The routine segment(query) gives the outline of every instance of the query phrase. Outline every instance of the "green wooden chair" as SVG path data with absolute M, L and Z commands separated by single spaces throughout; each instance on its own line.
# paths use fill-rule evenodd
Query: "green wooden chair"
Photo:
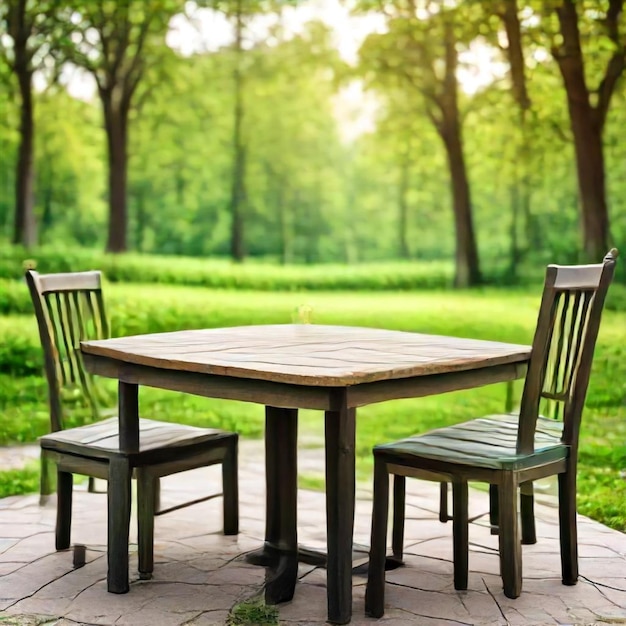
M 616 264 L 617 250 L 612 249 L 601 264 L 580 266 L 548 266 L 543 294 L 519 414 L 489 416 L 374 447 L 374 497 L 370 557 L 366 595 L 366 613 L 375 617 L 383 616 L 389 492 L 389 476 L 394 475 L 394 499 L 392 549 L 395 560 L 402 561 L 404 526 L 405 477 L 431 475 L 434 480 L 449 480 L 453 490 L 453 535 L 454 583 L 456 590 L 468 589 L 468 481 L 482 481 L 496 486 L 498 494 L 498 513 L 500 568 L 505 595 L 510 598 L 519 597 L 522 586 L 521 545 L 518 518 L 518 494 L 520 486 L 547 476 L 558 475 L 560 536 L 563 585 L 574 585 L 578 577 L 576 510 L 576 476 L 579 430 L 604 301 Z M 540 415 L 541 403 L 547 403 L 552 412 L 548 417 Z
M 74 473 L 107 480 L 110 461 L 119 455 L 118 416 L 101 419 L 105 414 L 101 407 L 104 397 L 96 382 L 84 369 L 80 347 L 80 340 L 107 338 L 109 333 L 101 286 L 101 275 L 98 271 L 41 275 L 29 269 L 25 275 L 35 310 L 44 357 L 45 371 L 47 377 L 51 433 L 40 438 L 42 457 L 42 498 L 51 492 L 47 466 L 54 462 L 57 473 L 57 512 L 55 541 L 57 550 L 69 549 L 70 542 L 73 478 Z M 237 434 L 218 430 L 140 419 L 140 451 L 132 455 L 131 462 L 137 483 L 139 573 L 142 578 L 150 578 L 153 568 L 153 548 L 154 516 L 223 495 L 224 534 L 238 534 Z M 158 511 L 159 477 L 218 463 L 222 463 L 222 492 Z M 79 400 L 90 407 L 92 423 L 64 429 L 67 407 Z

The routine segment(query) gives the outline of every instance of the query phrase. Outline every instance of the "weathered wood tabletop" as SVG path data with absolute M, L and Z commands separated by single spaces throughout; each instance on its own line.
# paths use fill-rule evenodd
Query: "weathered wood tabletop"
M 200 373 L 317 386 L 344 386 L 376 381 L 452 372 L 521 361 L 527 359 L 529 348 L 521 345 L 369 328 L 297 324 L 289 325 L 269 325 L 182 331 L 86 342 L 81 345 L 84 353 L 114 358 L 125 362 L 155 367 Z
M 139 445 L 137 385 L 146 385 L 212 397 L 242 400 L 266 405 L 266 539 L 263 547 L 255 556 L 257 562 L 275 566 L 277 575 L 265 586 L 268 601 L 289 600 L 293 595 L 297 577 L 297 408 L 322 409 L 325 413 L 327 533 L 327 588 L 329 621 L 339 624 L 350 622 L 352 607 L 352 551 L 355 487 L 355 437 L 356 407 L 391 399 L 423 396 L 520 378 L 524 373 L 531 350 L 528 346 L 360 327 L 295 324 L 239 327 L 181 331 L 81 343 L 86 368 L 92 373 L 120 379 L 120 448 L 131 452 Z M 109 557 L 128 561 L 127 545 L 108 545 Z M 111 502 L 115 501 L 115 485 L 109 485 Z

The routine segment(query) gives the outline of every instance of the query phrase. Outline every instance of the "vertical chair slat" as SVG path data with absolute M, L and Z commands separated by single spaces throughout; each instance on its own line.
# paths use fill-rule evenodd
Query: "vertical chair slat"
M 561 393 L 565 391 L 568 386 L 573 363 L 576 359 L 575 346 L 575 337 L 580 324 L 580 304 L 583 297 L 583 293 L 577 290 L 573 295 L 574 299 L 572 308 L 571 317 L 567 339 L 561 389 Z
M 74 370 L 74 364 L 71 358 L 71 349 L 68 340 L 68 331 L 64 315 L 61 297 L 59 293 L 55 293 L 54 296 L 57 314 L 58 328 L 62 341 L 63 346 L 65 350 L 65 358 L 67 361 L 69 373 L 69 379 L 66 380 L 66 383 L 74 383 L 76 379 L 76 374 Z
M 554 365 L 553 361 L 554 357 L 553 352 L 554 330 L 559 318 L 559 313 L 561 309 L 561 300 L 562 292 L 557 292 L 551 291 L 552 297 L 552 301 L 547 319 L 541 321 L 545 325 L 545 342 L 542 347 L 544 351 L 541 358 L 543 362 L 538 370 L 541 372 L 538 379 L 535 383 L 539 388 L 539 398 L 538 407 L 541 403 L 542 394 L 546 391 L 550 391 L 550 386 L 546 387 L 546 381 L 551 381 Z M 549 416 L 553 410 L 553 401 L 544 397 L 544 413 Z M 530 396 L 525 389 L 522 398 L 523 403 Z M 532 440 L 528 434 L 528 438 L 532 443 Z M 544 294 L 545 298 L 549 294 Z M 524 424 L 521 428 L 525 428 Z
M 590 306 L 594 296 L 594 291 L 585 291 L 582 300 L 575 342 L 573 347 L 574 357 L 570 364 L 570 370 L 568 374 L 565 391 L 569 394 L 572 385 L 575 379 L 575 374 L 579 365 L 581 352 L 585 330 L 588 322 L 588 315 L 590 310 Z
M 61 354 L 59 349 L 62 344 L 59 334 L 59 329 L 57 321 L 58 314 L 54 305 L 53 298 L 50 294 L 46 294 L 44 297 L 47 312 L 53 337 L 53 350 L 56 356 L 55 363 L 57 371 L 60 377 L 60 386 L 66 385 L 68 378 L 65 369 L 63 355 Z
M 98 417 L 98 406 L 94 396 L 91 376 L 85 370 L 83 364 L 82 354 L 80 350 L 80 341 L 88 338 L 84 324 L 84 320 L 81 310 L 81 304 L 80 293 L 77 291 L 64 293 L 66 307 L 70 321 L 71 337 L 73 348 L 73 356 L 79 377 L 81 389 L 91 409 L 94 418 Z
M 85 299 L 89 313 L 89 318 L 93 326 L 93 338 L 100 338 L 99 326 L 97 320 L 98 316 L 96 313 L 96 308 L 92 299 L 92 292 L 87 290 L 84 294 Z
M 95 298 L 96 302 L 95 307 L 99 314 L 97 315 L 99 327 L 98 334 L 99 338 L 104 339 L 109 337 L 109 328 L 108 321 L 105 315 L 103 315 L 104 307 L 103 295 L 101 291 L 91 292 Z
M 68 342 L 70 346 L 70 350 L 68 355 L 68 359 L 72 364 L 74 370 L 75 376 L 73 383 L 81 383 L 84 376 L 79 358 L 79 353 L 80 349 L 78 340 L 77 324 L 75 312 L 72 302 L 71 293 L 65 292 L 61 294 L 65 319 L 66 329 L 68 336 Z
M 553 369 L 549 388 L 553 394 L 559 394 L 559 378 L 562 361 L 565 342 L 566 326 L 568 318 L 570 298 L 570 292 L 564 292 L 562 300 L 562 305 L 559 320 L 559 325 L 556 338 L 557 344 L 554 356 Z

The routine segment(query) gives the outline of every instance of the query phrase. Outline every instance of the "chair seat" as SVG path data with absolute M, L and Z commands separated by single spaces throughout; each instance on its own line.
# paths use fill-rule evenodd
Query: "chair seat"
M 98 422 L 52 433 L 40 437 L 40 444 L 43 449 L 97 458 L 106 458 L 119 454 L 118 416 Z M 138 455 L 157 450 L 181 448 L 209 442 L 223 443 L 226 438 L 237 436 L 233 433 L 215 429 L 210 429 L 146 419 L 140 419 L 140 449 Z
M 411 458 L 439 460 L 448 464 L 455 464 L 492 469 L 518 470 L 567 458 L 569 447 L 561 443 L 562 423 L 542 417 L 538 418 L 535 439 L 535 451 L 531 454 L 516 454 L 516 447 L 518 424 L 518 416 L 514 414 L 508 415 L 494 415 L 472 420 L 456 425 L 434 430 L 422 435 L 416 435 L 394 442 L 375 446 L 374 452 L 401 456 L 406 458 L 409 463 Z

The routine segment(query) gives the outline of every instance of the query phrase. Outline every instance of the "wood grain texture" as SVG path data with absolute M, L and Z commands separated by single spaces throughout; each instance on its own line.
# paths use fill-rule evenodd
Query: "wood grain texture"
M 538 419 L 534 442 L 535 450 L 530 454 L 517 453 L 516 448 L 518 429 L 518 415 L 496 415 L 477 419 L 407 438 L 388 444 L 376 446 L 375 450 L 398 455 L 406 459 L 413 457 L 437 459 L 455 465 L 499 469 L 521 469 L 568 458 L 568 447 L 561 443 L 562 424 L 542 417 Z
M 101 273 L 98 271 L 85 271 L 87 272 L 65 273 L 38 275 L 42 293 L 53 292 L 69 292 L 79 290 L 96 290 L 101 288 Z
M 99 422 L 49 434 L 41 437 L 40 442 L 43 449 L 71 452 L 81 455 L 88 456 L 87 447 L 92 451 L 90 456 L 98 457 L 97 451 L 101 451 L 106 456 L 119 454 L 118 418 L 114 417 Z M 235 435 L 223 431 L 144 419 L 140 419 L 140 452 L 146 452 L 158 449 L 184 447 L 205 442 L 219 441 Z
M 369 328 L 295 324 L 291 325 L 270 325 L 182 331 L 82 342 L 81 347 L 84 353 L 157 368 L 315 386 L 343 386 L 376 381 L 469 370 L 485 366 L 528 361 L 531 347 L 512 344 Z

